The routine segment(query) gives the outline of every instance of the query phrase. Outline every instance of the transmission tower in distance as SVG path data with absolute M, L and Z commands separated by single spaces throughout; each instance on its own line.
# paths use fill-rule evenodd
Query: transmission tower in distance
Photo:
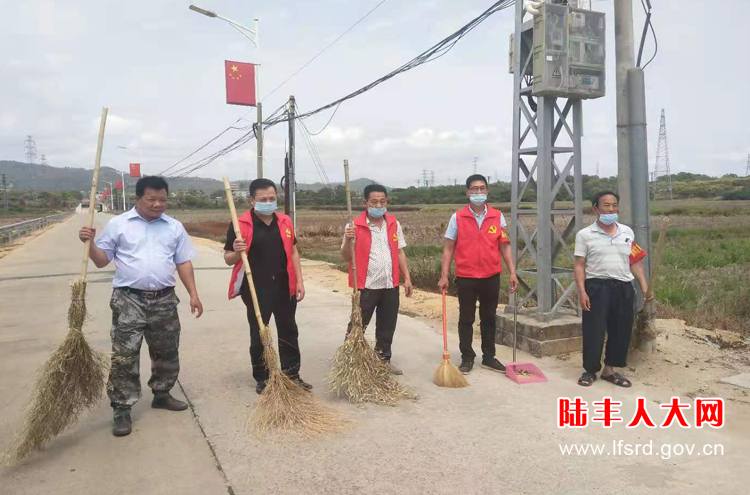
M 41 156 L 41 165 L 48 165 L 48 164 L 45 153 L 44 155 L 43 153 Z
M 473 174 L 477 174 L 478 172 L 478 165 L 479 157 L 477 156 L 475 156 L 473 160 Z
M 654 201 L 662 195 L 672 200 L 672 185 L 669 159 L 668 142 L 666 129 L 665 110 L 662 109 L 661 114 L 659 136 L 656 159 L 654 169 L 653 197 Z M 666 177 L 660 181 L 661 177 Z
M 748 159 L 746 171 L 746 177 L 750 177 L 750 152 L 748 155 Z
M 25 150 L 27 163 L 36 163 L 37 151 L 35 142 L 32 135 L 27 135 L 25 142 Z

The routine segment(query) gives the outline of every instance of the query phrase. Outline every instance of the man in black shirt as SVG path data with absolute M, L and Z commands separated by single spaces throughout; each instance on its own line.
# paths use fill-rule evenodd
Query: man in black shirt
M 243 240 L 237 239 L 231 223 L 228 230 L 224 257 L 226 264 L 234 266 L 229 288 L 229 299 L 240 296 L 246 306 L 251 338 L 250 354 L 254 377 L 257 382 L 256 391 L 259 395 L 265 388 L 269 375 L 263 356 L 263 346 L 248 283 L 242 265 L 240 252 L 247 251 L 262 318 L 267 326 L 272 314 L 275 319 L 278 334 L 279 350 L 282 370 L 298 385 L 308 390 L 313 388 L 299 377 L 301 359 L 298 344 L 298 330 L 295 318 L 297 303 L 303 300 L 305 292 L 292 221 L 287 215 L 276 213 L 277 204 L 275 183 L 267 179 L 256 179 L 250 184 L 251 208 L 238 219 Z

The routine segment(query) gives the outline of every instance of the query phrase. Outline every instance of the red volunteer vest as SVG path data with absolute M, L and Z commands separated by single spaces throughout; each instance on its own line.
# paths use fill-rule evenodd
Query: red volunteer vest
M 480 230 L 475 217 L 468 204 L 465 208 L 456 212 L 458 232 L 454 257 L 455 257 L 456 276 L 466 278 L 488 278 L 503 272 L 499 249 L 500 244 L 511 242 L 501 224 L 501 212 L 488 205 L 486 214 Z
M 292 222 L 289 216 L 280 213 L 276 213 L 279 231 L 283 244 L 286 253 L 290 295 L 293 296 L 296 294 L 296 276 L 292 260 L 292 252 L 294 244 L 294 231 Z M 232 299 L 238 296 L 245 276 L 243 264 L 240 260 L 233 268 L 229 286 L 228 298 Z M 247 252 L 250 250 L 253 236 L 253 227 L 252 210 L 248 210 L 243 215 L 238 218 L 241 234 L 248 247 Z
M 353 221 L 356 231 L 355 248 L 355 255 L 357 267 L 357 289 L 364 289 L 366 280 L 372 241 L 370 227 L 367 222 L 367 216 L 365 211 L 364 213 Z M 398 261 L 398 227 L 396 217 L 387 213 L 384 217 L 386 222 L 389 245 L 391 254 L 393 274 L 393 286 L 398 288 L 400 279 Z M 349 286 L 353 288 L 353 275 L 352 264 L 350 261 L 349 266 Z

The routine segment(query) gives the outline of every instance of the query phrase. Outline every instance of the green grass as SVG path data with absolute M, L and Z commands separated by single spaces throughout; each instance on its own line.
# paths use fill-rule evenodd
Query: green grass
M 750 201 L 675 200 L 654 202 L 651 207 L 655 215 L 668 214 L 673 218 L 667 234 L 667 244 L 660 270 L 657 292 L 658 316 L 664 318 L 679 318 L 694 326 L 726 329 L 750 334 L 750 219 Z M 442 235 L 448 215 L 456 209 L 456 205 L 428 205 L 418 212 L 400 215 L 409 244 L 405 249 L 414 286 L 420 289 L 436 292 L 441 272 L 441 260 L 443 245 L 437 241 Z M 338 216 L 322 213 L 307 213 L 299 219 L 307 228 L 298 246 L 303 257 L 331 262 L 343 272 L 349 268 L 340 256 L 341 222 Z M 194 221 L 209 220 L 211 212 L 202 211 L 196 216 L 190 212 L 178 213 Z M 504 274 L 501 278 L 501 303 L 507 302 L 508 290 L 508 278 Z M 572 264 L 562 252 L 557 261 L 557 266 L 571 268 Z M 658 228 L 654 228 L 652 250 L 656 248 L 659 232 Z M 226 215 L 223 211 L 221 228 L 226 229 Z M 455 282 L 451 280 L 449 292 L 455 294 Z M 523 266 L 530 266 L 530 260 L 526 256 Z M 504 211 L 509 211 L 509 205 L 500 205 Z M 573 249 L 573 238 L 568 248 Z M 207 230 L 204 235 L 211 236 Z

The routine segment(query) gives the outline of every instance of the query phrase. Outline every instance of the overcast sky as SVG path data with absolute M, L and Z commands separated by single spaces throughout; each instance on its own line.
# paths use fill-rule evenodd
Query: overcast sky
M 263 63 L 262 92 L 266 94 L 381 0 L 260 0 L 256 1 L 196 0 L 199 5 L 251 27 L 253 17 L 260 17 L 261 52 L 224 22 L 188 11 L 189 0 L 69 1 L 3 0 L 0 27 L 0 159 L 25 161 L 24 142 L 27 133 L 34 136 L 38 150 L 52 166 L 93 167 L 100 107 L 109 105 L 103 164 L 125 170 L 128 162 L 141 161 L 144 174 L 158 174 L 241 117 L 255 120 L 255 108 L 225 105 L 224 59 Z M 494 15 L 457 44 L 447 56 L 393 79 L 371 91 L 343 104 L 326 130 L 314 139 L 331 181 L 343 179 L 342 159 L 349 158 L 353 177 L 366 176 L 392 186 L 415 185 L 423 169 L 432 170 L 438 183 L 460 181 L 472 172 L 472 157 L 479 156 L 479 171 L 506 181 L 510 178 L 512 76 L 507 73 L 508 37 L 512 30 L 513 8 Z M 666 109 L 672 173 L 687 171 L 718 175 L 730 173 L 744 175 L 750 144 L 750 29 L 750 1 L 651 0 L 660 53 L 646 71 L 650 162 L 655 159 L 661 107 Z M 303 111 L 315 109 L 388 73 L 454 31 L 492 4 L 491 0 L 388 0 L 361 24 L 263 103 L 267 114 L 293 94 Z M 583 172 L 616 175 L 613 0 L 593 0 L 594 9 L 607 12 L 608 74 L 606 98 L 584 102 Z M 255 141 L 210 165 L 195 175 L 249 180 L 256 176 Z M 287 127 L 280 125 L 268 130 L 265 147 L 266 175 L 276 180 L 282 175 Z M 297 150 L 299 183 L 321 180 L 301 140 Z M 306 121 L 310 131 L 317 132 L 330 118 L 330 110 Z M 639 39 L 644 14 L 635 0 L 635 33 Z M 218 149 L 240 136 L 239 131 L 231 131 L 210 150 Z M 649 37 L 644 54 L 649 58 L 655 45 Z

